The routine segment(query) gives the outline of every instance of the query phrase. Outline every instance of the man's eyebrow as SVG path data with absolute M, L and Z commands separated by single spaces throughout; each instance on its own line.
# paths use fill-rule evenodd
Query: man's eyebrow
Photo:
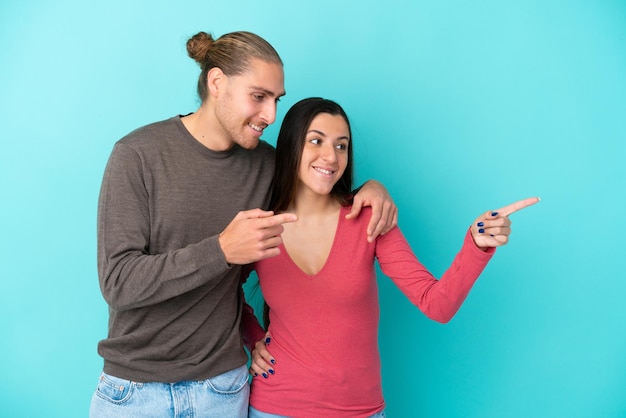
M 284 90 L 282 93 L 278 94 L 268 89 L 258 86 L 251 86 L 250 89 L 264 92 L 266 94 L 271 97 L 281 97 L 286 95 L 286 93 Z

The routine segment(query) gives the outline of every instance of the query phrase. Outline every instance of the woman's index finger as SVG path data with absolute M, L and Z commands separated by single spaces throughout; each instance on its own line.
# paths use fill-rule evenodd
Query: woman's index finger
M 527 198 L 508 205 L 497 210 L 498 213 L 504 216 L 508 216 L 518 211 L 527 207 L 535 204 L 541 200 L 537 197 L 530 197 L 532 198 Z

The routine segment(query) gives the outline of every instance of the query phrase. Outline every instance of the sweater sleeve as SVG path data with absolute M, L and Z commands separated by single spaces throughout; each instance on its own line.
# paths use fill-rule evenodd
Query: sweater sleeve
M 438 280 L 419 262 L 399 229 L 395 229 L 377 239 L 376 248 L 376 255 L 383 273 L 391 278 L 394 282 L 409 299 L 415 305 L 429 318 L 442 323 L 449 322 L 459 309 L 479 276 L 495 252 L 493 248 L 485 252 L 476 247 L 469 231 L 466 233 L 462 248 L 453 261 L 451 265 Z
M 141 157 L 131 148 L 118 143 L 114 148 L 106 167 L 101 188 L 98 207 L 98 270 L 101 290 L 106 301 L 112 308 L 120 311 L 154 305 L 194 289 L 213 279 L 222 277 L 232 267 L 227 264 L 216 236 L 208 237 L 202 241 L 168 251 L 155 254 L 150 251 L 151 228 L 149 196 L 146 189 Z

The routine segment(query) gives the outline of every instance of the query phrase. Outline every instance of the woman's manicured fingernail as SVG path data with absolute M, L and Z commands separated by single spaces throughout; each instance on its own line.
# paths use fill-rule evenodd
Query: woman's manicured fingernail
M 258 373 L 255 372 L 254 375 L 255 377 L 258 376 Z
M 271 359 L 270 362 L 273 364 L 275 364 L 275 359 Z
M 265 344 L 269 344 L 271 342 L 271 338 L 270 337 L 266 337 L 265 342 Z
M 273 373 L 275 373 L 273 369 L 269 369 L 268 372 L 273 375 L 275 374 Z
M 265 373 L 263 373 L 262 376 L 267 379 L 268 377 L 269 376 Z
M 482 234 L 483 233 L 485 232 L 483 228 L 481 228 L 477 231 Z
M 498 214 L 498 212 L 493 212 L 492 211 L 491 216 L 497 216 Z
M 480 227 L 484 226 L 484 223 L 483 222 L 479 222 L 478 221 L 477 226 Z

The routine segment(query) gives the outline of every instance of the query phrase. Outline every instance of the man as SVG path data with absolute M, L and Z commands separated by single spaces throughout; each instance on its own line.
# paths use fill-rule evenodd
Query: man
M 184 417 L 246 417 L 248 407 L 247 356 L 243 348 L 240 327 L 242 304 L 240 266 L 278 254 L 283 223 L 297 221 L 294 214 L 276 214 L 260 209 L 267 207 L 274 163 L 274 148 L 260 139 L 265 128 L 275 121 L 277 100 L 285 93 L 282 61 L 272 46 L 257 35 L 246 32 L 234 32 L 215 39 L 202 31 L 187 41 L 188 54 L 202 67 L 197 89 L 202 102 L 196 113 L 175 117 L 140 128 L 116 142 L 105 171 L 98 208 L 98 267 L 101 290 L 110 308 L 109 333 L 99 344 L 98 351 L 104 359 L 104 369 L 90 408 L 91 417 Z M 356 217 L 362 205 L 371 205 L 374 211 L 368 232 L 370 239 L 394 226 L 396 222 L 396 210 L 381 185 L 368 183 L 355 199 L 355 211 L 348 216 Z

